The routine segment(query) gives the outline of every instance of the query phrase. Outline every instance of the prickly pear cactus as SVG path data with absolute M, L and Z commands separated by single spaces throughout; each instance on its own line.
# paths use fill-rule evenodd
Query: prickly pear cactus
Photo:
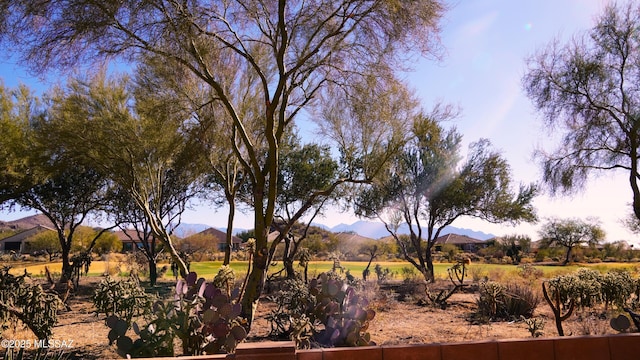
M 330 278 L 324 273 L 310 282 L 310 293 L 316 297 L 316 305 L 311 314 L 324 325 L 324 329 L 316 333 L 315 340 L 322 345 L 329 346 L 357 346 L 374 345 L 367 330 L 369 323 L 375 316 L 375 311 L 368 309 L 368 300 L 357 294 L 354 288 L 347 285 L 342 280 Z
M 234 290 L 229 294 L 201 278 L 192 272 L 184 279 L 179 280 L 176 285 L 174 299 L 168 302 L 156 302 L 153 307 L 152 320 L 144 327 L 133 324 L 133 330 L 139 338 L 135 341 L 126 335 L 128 328 L 127 322 L 114 316 L 107 319 L 107 324 L 111 330 L 108 336 L 111 344 L 116 343 L 120 353 L 136 357 L 174 356 L 173 340 L 177 337 L 182 341 L 182 355 L 196 355 L 218 353 L 234 353 L 237 344 L 246 338 L 247 333 L 244 327 L 245 321 L 240 318 L 241 307 L 237 299 L 238 291 Z

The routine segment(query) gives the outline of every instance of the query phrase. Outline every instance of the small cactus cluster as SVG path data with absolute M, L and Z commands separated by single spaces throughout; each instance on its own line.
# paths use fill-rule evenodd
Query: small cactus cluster
M 9 273 L 11 267 L 2 267 L 0 270 L 0 298 L 2 305 L 0 308 L 0 336 L 4 330 L 11 327 L 15 328 L 21 322 L 29 328 L 39 340 L 43 340 L 47 339 L 51 336 L 53 327 L 57 324 L 58 309 L 63 304 L 57 295 L 47 292 L 39 285 L 30 284 L 27 280 L 28 276 L 26 272 L 23 275 L 15 276 Z
M 104 314 L 108 317 L 112 315 L 116 315 L 120 318 L 126 321 L 127 325 L 131 323 L 133 317 L 145 315 L 150 312 L 154 297 L 146 293 L 137 280 L 131 277 L 124 280 L 116 280 L 107 275 L 98 285 L 94 292 L 93 299 L 93 304 L 96 310 L 96 314 Z
M 186 279 L 179 279 L 176 285 L 174 300 L 168 303 L 156 302 L 153 307 L 152 320 L 142 329 L 135 322 L 132 327 L 139 338 L 134 341 L 125 334 L 130 326 L 127 322 L 114 316 L 107 318 L 107 325 L 112 329 L 109 333 L 109 339 L 111 344 L 115 342 L 119 351 L 123 354 L 146 357 L 157 356 L 174 356 L 173 340 L 176 336 L 182 343 L 183 355 L 193 355 L 234 352 L 237 344 L 246 338 L 247 333 L 243 325 L 245 321 L 240 318 L 241 306 L 236 300 L 238 291 L 234 290 L 231 294 L 227 294 L 212 283 L 208 283 L 202 278 L 198 279 L 196 273 L 191 272 Z
M 370 338 L 370 334 L 366 331 L 370 322 L 375 316 L 375 311 L 367 309 L 368 301 L 363 297 L 357 294 L 354 288 L 349 286 L 339 279 L 331 278 L 325 274 L 320 274 L 316 279 L 312 279 L 310 283 L 310 292 L 316 299 L 316 304 L 312 312 L 313 317 L 323 323 L 325 328 L 316 334 L 315 339 L 319 344 L 327 346 L 356 346 L 375 345 Z

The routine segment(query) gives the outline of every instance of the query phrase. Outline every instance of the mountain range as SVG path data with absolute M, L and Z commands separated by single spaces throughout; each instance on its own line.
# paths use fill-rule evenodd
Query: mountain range
M 382 222 L 368 221 L 358 221 L 351 224 L 340 224 L 333 227 L 329 227 L 325 225 L 317 223 L 312 224 L 316 226 L 335 233 L 344 232 L 352 232 L 362 236 L 377 239 L 390 235 Z M 446 226 L 440 235 L 453 234 L 463 235 L 480 240 L 487 240 L 495 237 L 495 235 L 469 229 L 459 228 L 452 226 Z M 177 236 L 182 237 L 197 233 L 211 227 L 205 224 L 196 224 L 182 223 L 173 231 Z M 399 234 L 408 234 L 409 232 L 407 224 L 402 224 L 399 229 Z M 236 234 L 247 229 L 234 229 L 234 233 Z M 226 231 L 226 228 L 217 228 L 222 231 Z M 423 232 L 426 232 L 426 228 L 423 228 Z
M 388 236 L 390 236 L 382 222 L 360 220 L 350 224 L 341 224 L 331 227 L 318 223 L 312 223 L 316 226 L 334 233 L 347 232 L 352 232 L 362 236 L 377 239 Z M 52 226 L 50 222 L 44 215 L 39 214 L 12 221 L 0 221 L 0 229 L 28 229 L 38 225 Z M 469 229 L 447 226 L 440 235 L 453 234 L 463 235 L 480 240 L 487 240 L 495 237 L 495 235 Z M 212 226 L 204 224 L 181 223 L 173 232 L 180 237 L 184 237 L 198 233 L 212 227 Z M 408 225 L 404 224 L 399 227 L 399 234 L 409 234 Z M 235 228 L 234 235 L 248 229 Z M 222 231 L 226 231 L 226 228 L 216 228 Z M 423 232 L 427 233 L 424 227 Z

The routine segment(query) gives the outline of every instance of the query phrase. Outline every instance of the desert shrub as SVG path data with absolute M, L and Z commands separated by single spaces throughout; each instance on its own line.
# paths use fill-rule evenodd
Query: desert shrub
M 16 328 L 20 322 L 31 330 L 37 338 L 43 340 L 47 339 L 51 336 L 53 327 L 57 324 L 57 311 L 62 302 L 56 295 L 44 291 L 40 285 L 33 285 L 27 282 L 28 275 L 15 276 L 9 273 L 10 267 L 2 267 L 0 271 L 0 335 L 6 330 L 10 328 Z
M 378 282 L 385 281 L 394 277 L 394 275 L 388 267 L 387 268 L 383 268 L 380 264 L 376 264 L 374 268 L 376 274 Z
M 415 268 L 413 267 L 406 266 L 401 268 L 400 272 L 404 282 L 406 283 L 410 283 L 418 281 L 420 277 L 417 273 Z
M 14 255 L 6 253 L 2 253 L 4 254 L 0 254 L 0 262 L 4 263 L 8 263 L 9 262 L 14 261 Z
M 593 311 L 578 311 L 575 316 L 574 331 L 577 332 L 577 335 L 603 335 L 607 333 L 610 327 L 609 322 L 603 320 L 607 319 L 597 312 Z
M 595 270 L 582 268 L 572 274 L 560 275 L 548 280 L 549 287 L 551 294 L 551 298 L 555 299 L 558 295 L 561 304 L 568 305 L 572 299 L 577 307 L 584 308 L 591 307 L 600 302 L 601 296 L 601 274 Z
M 523 257 L 522 259 L 521 257 L 520 264 L 530 264 L 534 262 L 534 259 L 530 257 Z
M 356 277 L 352 274 L 351 273 L 349 269 L 347 269 L 344 275 L 345 275 L 345 279 L 348 285 L 351 286 L 355 287 L 356 289 L 360 290 L 364 287 L 364 283 L 366 283 L 361 279 Z
M 536 280 L 542 278 L 544 274 L 542 270 L 537 268 L 533 265 L 524 263 L 518 266 L 518 272 L 521 277 L 528 280 Z
M 126 254 L 124 261 L 128 274 L 134 274 L 139 275 L 148 276 L 148 261 L 146 257 L 142 251 L 134 251 L 134 252 Z
M 476 318 L 488 321 L 507 320 L 512 320 L 522 318 L 531 318 L 540 300 L 538 295 L 532 291 L 530 287 L 517 285 L 505 285 L 495 282 L 490 281 L 488 282 L 482 282 L 479 287 L 479 297 L 477 300 L 477 309 Z
M 488 277 L 491 281 L 500 282 L 505 282 L 502 280 L 504 280 L 507 274 L 505 270 L 498 268 L 494 268 L 489 271 Z
M 508 319 L 516 319 L 522 317 L 527 318 L 531 318 L 540 301 L 540 298 L 536 292 L 534 292 L 530 286 L 526 286 L 514 284 L 509 284 L 506 288 L 504 300 L 505 313 Z
M 137 281 L 133 278 L 117 281 L 108 276 L 96 286 L 93 298 L 93 303 L 97 314 L 104 314 L 109 317 L 114 315 L 123 320 L 127 323 L 127 328 L 131 327 L 131 321 L 134 316 L 140 316 L 149 314 L 154 300 L 154 297 L 146 293 Z
M 454 261 L 456 256 L 460 251 L 460 250 L 456 245 L 450 244 L 444 244 L 443 246 L 442 244 L 441 252 L 444 258 L 449 262 L 453 262 Z
M 479 283 L 480 281 L 488 279 L 489 273 L 484 266 L 470 266 L 469 269 L 469 273 L 471 276 L 473 282 L 475 283 Z
M 560 304 L 567 305 L 575 296 L 574 289 L 576 280 L 575 276 L 571 275 L 559 275 L 547 281 L 549 290 L 550 298 L 554 299 L 558 299 Z

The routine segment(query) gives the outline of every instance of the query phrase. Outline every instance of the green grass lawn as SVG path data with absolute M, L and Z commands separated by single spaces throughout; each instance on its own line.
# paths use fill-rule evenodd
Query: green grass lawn
M 626 269 L 635 273 L 639 268 L 638 264 L 628 263 L 602 263 L 598 264 L 575 264 L 566 266 L 552 265 L 540 265 L 530 264 L 543 271 L 543 276 L 548 278 L 567 273 L 571 273 L 582 267 L 592 268 L 604 272 L 614 269 Z M 469 277 L 473 274 L 481 277 L 486 276 L 493 278 L 503 276 L 515 276 L 519 274 L 520 270 L 519 266 L 494 264 L 471 264 L 468 269 Z M 409 262 L 372 262 L 370 268 L 371 276 L 375 277 L 374 269 L 377 263 L 383 268 L 387 268 L 394 274 L 396 279 L 403 279 L 403 275 L 407 270 L 419 276 L 417 271 Z M 215 276 L 223 262 L 219 261 L 208 261 L 206 262 L 192 263 L 191 270 L 196 272 L 200 276 L 207 278 Z M 333 261 L 311 261 L 308 271 L 310 277 L 332 270 Z M 361 278 L 367 262 L 354 262 L 344 261 L 340 264 L 355 277 Z M 434 263 L 435 278 L 447 278 L 447 269 L 454 265 L 451 263 Z M 247 267 L 247 261 L 235 261 L 230 264 L 238 277 L 246 273 Z M 270 270 L 270 274 L 282 269 L 282 262 L 276 262 Z M 296 264 L 295 269 L 299 271 L 303 269 Z
M 550 265 L 540 265 L 532 264 L 535 268 L 543 271 L 543 276 L 548 278 L 558 275 L 572 272 L 581 267 L 588 267 L 604 272 L 613 269 L 626 269 L 634 273 L 638 272 L 640 265 L 633 263 L 600 263 L 598 264 L 575 264 L 566 266 Z M 468 269 L 469 277 L 476 276 L 480 278 L 487 276 L 491 278 L 516 276 L 520 270 L 517 266 L 511 265 L 485 264 L 471 264 Z M 375 277 L 374 269 L 377 263 L 383 268 L 387 268 L 394 274 L 396 279 L 403 279 L 405 274 L 412 271 L 415 276 L 421 275 L 407 262 L 373 262 L 370 268 L 371 276 Z M 59 273 L 61 269 L 61 263 L 55 263 L 19 266 L 13 267 L 10 273 L 21 274 L 26 270 L 30 274 L 37 277 L 44 275 L 44 267 L 47 266 L 52 273 Z M 211 278 L 216 275 L 222 263 L 221 261 L 206 261 L 191 263 L 190 270 L 197 273 L 199 277 Z M 331 270 L 333 261 L 312 261 L 309 266 L 309 276 L 312 277 L 320 273 Z M 344 261 L 340 264 L 354 276 L 360 278 L 367 264 L 366 262 L 354 262 Z M 115 265 L 99 261 L 93 261 L 90 268 L 89 276 L 100 276 L 106 272 L 110 266 Z M 248 261 L 233 261 L 230 265 L 238 278 L 246 273 Z M 451 267 L 452 263 L 435 263 L 434 266 L 436 278 L 447 278 L 447 269 Z M 270 269 L 271 274 L 283 268 L 282 264 L 277 262 Z M 169 271 L 165 274 L 165 278 L 169 278 L 173 275 Z M 295 268 L 300 271 L 303 269 L 296 264 Z M 169 264 L 159 264 L 159 269 L 163 266 Z

